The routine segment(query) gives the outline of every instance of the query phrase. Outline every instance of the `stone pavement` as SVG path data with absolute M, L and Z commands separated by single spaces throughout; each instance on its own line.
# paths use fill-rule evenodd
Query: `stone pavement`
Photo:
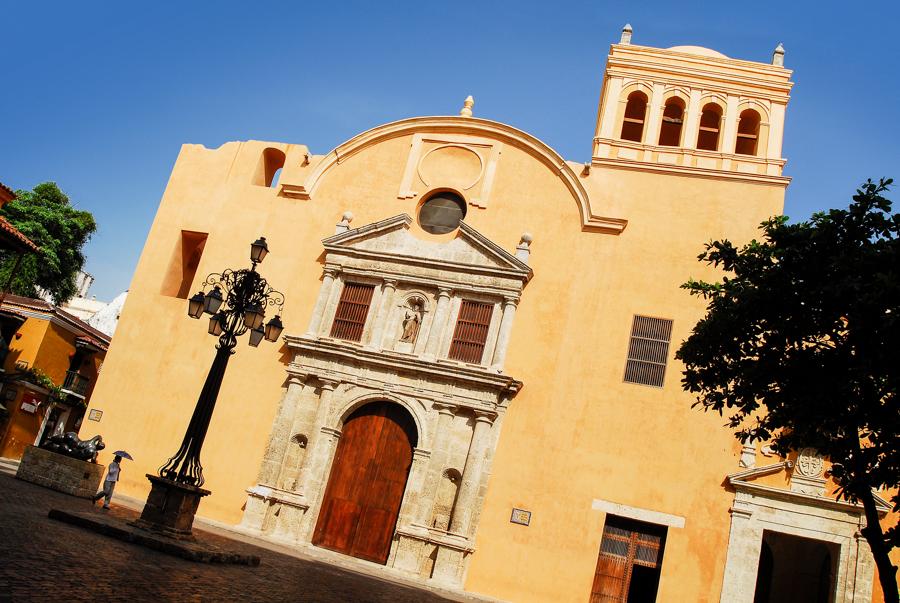
M 0 469 L 0 602 L 55 601 L 151 601 L 212 602 L 249 601 L 416 603 L 482 600 L 460 593 L 423 589 L 398 578 L 374 575 L 375 571 L 346 567 L 248 537 L 217 530 L 202 533 L 204 540 L 241 552 L 259 555 L 262 560 L 259 568 L 196 563 L 103 536 L 47 517 L 50 508 L 81 512 L 87 510 L 128 518 L 137 516 L 135 511 L 116 504 L 107 512 L 91 506 L 90 502 L 15 479 L 8 472 L 9 466 Z

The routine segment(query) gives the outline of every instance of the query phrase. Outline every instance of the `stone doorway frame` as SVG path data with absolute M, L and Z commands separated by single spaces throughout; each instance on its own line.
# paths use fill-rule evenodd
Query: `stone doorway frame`
M 756 478 L 794 468 L 793 460 L 751 469 L 728 476 L 727 483 L 736 493 L 730 510 L 731 522 L 723 583 L 720 599 L 721 603 L 753 603 L 764 531 L 783 533 L 833 544 L 839 551 L 836 563 L 834 603 L 867 603 L 871 602 L 874 573 L 874 562 L 869 547 L 859 530 L 866 525 L 862 506 L 854 505 L 823 495 L 781 489 L 752 482 Z M 879 511 L 884 512 L 889 508 L 878 497 Z

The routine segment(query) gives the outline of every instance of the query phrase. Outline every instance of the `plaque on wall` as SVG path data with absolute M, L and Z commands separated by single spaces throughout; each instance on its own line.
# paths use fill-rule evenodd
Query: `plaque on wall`
M 510 520 L 511 523 L 527 526 L 530 524 L 531 516 L 531 512 L 523 509 L 513 508 Z
M 25 392 L 22 397 L 20 409 L 31 414 L 35 414 L 42 403 L 42 400 L 35 394 L 31 392 Z
M 88 414 L 88 420 L 93 421 L 100 422 L 103 412 L 102 410 L 95 409 L 91 409 Z

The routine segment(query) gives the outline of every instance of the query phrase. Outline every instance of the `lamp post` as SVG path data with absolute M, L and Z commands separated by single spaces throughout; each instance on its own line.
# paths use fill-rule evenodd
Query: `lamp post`
M 204 482 L 200 454 L 229 359 L 234 352 L 239 337 L 249 331 L 249 344 L 256 348 L 263 338 L 271 342 L 277 341 L 283 329 L 280 315 L 284 302 L 283 294 L 273 289 L 255 269 L 268 253 L 268 246 L 263 236 L 251 244 L 250 269 L 230 270 L 211 274 L 204 280 L 202 290 L 189 299 L 188 316 L 198 320 L 204 313 L 210 315 L 208 333 L 218 338 L 217 351 L 179 449 L 159 470 L 157 475 L 146 474 L 153 486 L 137 525 L 179 538 L 190 537 L 192 522 L 201 498 L 211 492 L 202 488 Z M 264 325 L 265 309 L 270 306 L 277 307 L 279 312 Z

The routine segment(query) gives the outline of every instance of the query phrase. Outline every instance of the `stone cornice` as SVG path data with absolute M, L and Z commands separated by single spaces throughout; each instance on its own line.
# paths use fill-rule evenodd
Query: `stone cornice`
M 265 500 L 270 500 L 293 507 L 299 508 L 304 510 L 309 508 L 309 502 L 301 495 L 296 493 L 271 486 L 260 484 L 245 490 L 249 495 L 261 498 Z
M 865 512 L 862 506 L 828 497 L 817 496 L 778 488 L 748 481 L 764 475 L 776 473 L 793 465 L 789 460 L 775 464 L 751 469 L 727 476 L 727 482 L 735 491 L 772 499 L 808 506 L 833 510 L 861 515 Z M 879 514 L 883 515 L 891 509 L 890 505 L 882 498 L 874 493 L 875 501 Z
M 387 260 L 402 264 L 426 267 L 441 272 L 452 271 L 467 274 L 478 273 L 509 278 L 526 283 L 533 275 L 532 268 L 496 244 L 463 221 L 460 225 L 460 236 L 469 242 L 483 254 L 505 265 L 493 266 L 457 262 L 444 259 L 429 258 L 380 250 L 361 249 L 352 245 L 354 241 L 399 229 L 408 229 L 413 219 L 405 213 L 328 237 L 321 242 L 329 253 L 369 259 L 380 262 Z M 329 261 L 334 262 L 333 258 L 329 255 Z
M 440 545 L 447 548 L 467 553 L 472 553 L 476 550 L 469 539 L 463 535 L 418 525 L 413 524 L 408 527 L 397 527 L 397 534 L 409 537 L 421 541 Z
M 667 49 L 662 49 L 633 45 L 615 44 L 611 46 L 607 67 L 607 76 L 624 77 L 651 73 L 655 81 L 660 81 L 660 76 L 667 76 L 677 82 L 709 83 L 710 88 L 733 90 L 737 94 L 751 92 L 756 96 L 761 95 L 777 102 L 786 103 L 793 84 L 790 80 L 792 71 L 784 67 L 726 57 L 707 56 Z
M 606 168 L 634 170 L 664 174 L 673 174 L 692 177 L 750 182 L 782 187 L 787 187 L 791 180 L 790 177 L 748 173 L 728 170 L 690 166 L 683 166 L 619 158 L 610 158 L 592 157 L 591 166 L 597 166 Z
M 464 282 L 450 280 L 436 276 L 432 278 L 407 274 L 399 274 L 394 271 L 389 272 L 372 268 L 360 268 L 349 266 L 342 266 L 340 273 L 353 276 L 367 282 L 380 282 L 391 278 L 407 284 L 416 285 L 425 288 L 437 288 L 438 296 L 450 296 L 453 291 L 464 291 L 474 293 L 479 293 L 490 296 L 503 297 L 518 295 L 521 289 L 515 287 L 503 288 L 498 286 L 494 287 L 486 285 L 482 286 L 469 284 Z M 467 274 L 478 274 L 477 270 L 467 270 Z
M 419 357 L 386 350 L 376 351 L 342 341 L 327 339 L 316 339 L 305 336 L 296 336 L 288 335 L 283 338 L 290 349 L 302 352 L 307 355 L 328 357 L 350 366 L 369 365 L 417 376 L 428 375 L 441 380 L 461 382 L 478 388 L 491 390 L 507 399 L 514 397 L 522 387 L 522 383 L 511 377 L 485 367 L 477 367 L 443 359 L 435 360 L 426 360 Z M 303 369 L 291 363 L 288 367 L 288 372 L 310 372 L 308 368 Z

